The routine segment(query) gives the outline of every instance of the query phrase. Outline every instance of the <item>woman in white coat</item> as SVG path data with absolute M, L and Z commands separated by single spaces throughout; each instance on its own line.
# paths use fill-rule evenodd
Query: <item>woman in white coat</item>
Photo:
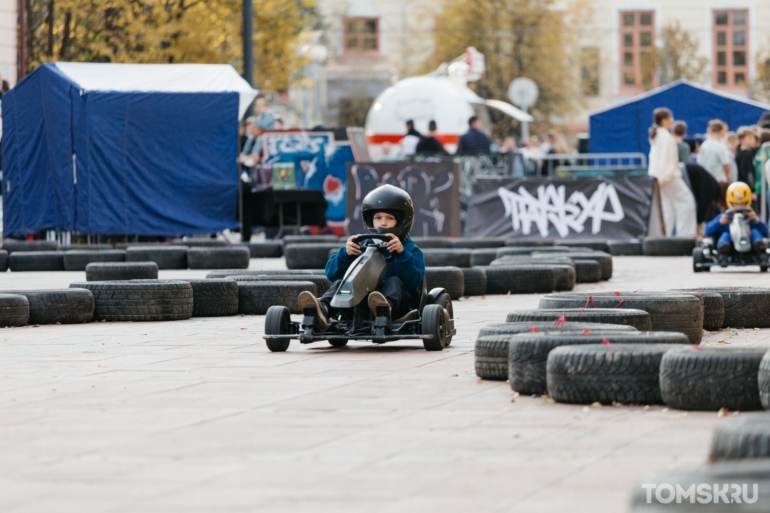
M 667 236 L 687 237 L 691 238 L 696 236 L 697 229 L 695 200 L 692 193 L 683 180 L 679 164 L 677 145 L 675 140 L 669 131 L 674 121 L 672 112 L 665 108 L 658 108 L 653 113 L 654 126 L 650 130 L 650 148 L 648 174 L 658 180 L 663 217 Z

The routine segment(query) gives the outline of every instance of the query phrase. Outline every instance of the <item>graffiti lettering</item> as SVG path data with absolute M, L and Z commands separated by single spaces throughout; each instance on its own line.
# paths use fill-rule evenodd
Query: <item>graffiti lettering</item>
M 574 191 L 565 202 L 565 186 L 561 185 L 557 188 L 552 184 L 537 187 L 537 198 L 520 185 L 518 193 L 502 187 L 498 188 L 498 193 L 504 205 L 506 217 L 510 216 L 514 232 L 520 230 L 525 235 L 530 234 L 533 223 L 542 237 L 547 237 L 549 232 L 549 223 L 553 225 L 560 237 L 566 237 L 570 230 L 581 234 L 584 230 L 586 221 L 591 218 L 591 234 L 598 234 L 601 230 L 602 221 L 618 222 L 624 219 L 625 215 L 616 190 L 612 184 L 601 183 L 589 199 L 580 191 Z M 611 210 L 606 212 L 605 207 L 609 201 Z

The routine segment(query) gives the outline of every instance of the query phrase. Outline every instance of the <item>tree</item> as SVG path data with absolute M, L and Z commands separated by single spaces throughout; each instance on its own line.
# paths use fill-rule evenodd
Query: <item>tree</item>
M 551 116 L 569 114 L 577 105 L 581 96 L 579 69 L 580 52 L 574 50 L 579 32 L 590 11 L 584 3 L 571 2 L 565 10 L 557 10 L 555 0 L 444 0 L 443 11 L 436 16 L 434 35 L 435 53 L 432 64 L 447 62 L 464 53 L 467 46 L 473 46 L 486 56 L 486 75 L 478 82 L 470 84 L 483 98 L 506 99 L 509 82 L 518 77 L 529 77 L 537 83 L 541 94 L 531 110 L 537 120 L 546 121 Z
M 756 78 L 752 87 L 752 96 L 756 96 L 759 100 L 770 101 L 770 51 L 766 48 L 757 54 L 757 69 Z
M 239 66 L 241 59 L 241 0 L 25 0 L 28 5 L 28 70 L 32 70 L 42 62 L 59 61 L 169 63 L 232 63 Z M 258 64 L 254 80 L 259 87 L 277 91 L 287 90 L 295 72 L 305 64 L 295 49 L 307 36 L 316 16 L 314 0 L 255 0 L 255 56 Z
M 659 37 L 658 45 L 654 47 L 648 60 L 642 62 L 643 85 L 645 89 L 650 89 L 655 86 L 652 76 L 657 75 L 660 84 L 664 85 L 677 80 L 684 79 L 702 83 L 708 61 L 706 57 L 699 54 L 699 40 L 689 32 L 681 28 L 679 21 L 673 21 L 664 26 Z

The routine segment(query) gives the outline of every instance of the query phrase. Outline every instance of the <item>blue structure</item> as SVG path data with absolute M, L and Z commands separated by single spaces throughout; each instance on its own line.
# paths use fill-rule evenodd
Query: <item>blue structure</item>
M 237 226 L 238 152 L 238 120 L 256 94 L 231 66 L 61 63 L 42 65 L 2 97 L 3 121 L 3 218 L 5 236 L 19 236 L 47 229 L 75 230 L 90 234 L 122 234 L 167 235 L 214 232 Z
M 706 132 L 708 122 L 713 119 L 719 119 L 727 123 L 731 130 L 741 126 L 756 124 L 763 112 L 770 111 L 770 106 L 744 98 L 718 91 L 684 80 L 680 80 L 630 99 L 625 102 L 591 114 L 589 118 L 590 140 L 590 152 L 595 153 L 624 152 L 636 152 L 649 153 L 648 130 L 652 124 L 652 112 L 659 107 L 667 107 L 673 111 L 675 119 L 685 121 L 688 125 L 688 136 Z

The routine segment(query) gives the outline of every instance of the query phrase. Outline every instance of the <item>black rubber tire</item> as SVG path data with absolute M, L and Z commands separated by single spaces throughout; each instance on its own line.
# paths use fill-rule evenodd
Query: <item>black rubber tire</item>
M 469 296 L 483 296 L 486 292 L 487 281 L 485 269 L 478 267 L 468 267 L 466 268 L 461 268 L 464 280 L 464 295 Z
M 306 281 L 250 281 L 248 282 L 238 282 L 239 298 L 239 313 L 246 315 L 264 315 L 272 305 L 286 306 L 291 314 L 301 314 L 298 304 L 298 294 L 303 291 L 308 291 L 317 296 L 316 286 L 312 282 Z
M 238 285 L 235 281 L 227 279 L 194 279 L 192 280 L 184 280 L 191 284 L 193 293 L 193 308 L 192 317 L 208 317 L 229 316 L 238 315 L 239 302 Z
M 608 247 L 608 253 L 614 256 L 641 256 L 644 254 L 641 241 L 610 241 L 607 243 Z
M 266 313 L 265 330 L 265 335 L 280 335 L 289 333 L 290 321 L 290 315 L 287 307 L 277 305 L 270 307 Z M 266 340 L 266 345 L 271 352 L 285 352 L 288 348 L 290 344 L 290 340 Z
M 601 280 L 607 280 L 611 279 L 613 273 L 612 256 L 607 253 L 597 251 L 585 252 L 574 251 L 569 253 L 566 255 L 574 261 L 577 260 L 593 260 L 599 263 L 601 270 Z M 548 258 L 548 254 L 538 253 L 533 254 L 533 258 Z
M 193 247 L 188 249 L 187 258 L 188 265 L 190 269 L 225 269 L 236 268 L 247 269 L 249 266 L 250 253 L 248 248 L 242 247 Z
M 725 310 L 723 297 L 719 293 L 711 291 L 703 291 L 699 289 L 672 289 L 672 292 L 683 292 L 694 295 L 702 300 L 704 312 L 703 330 L 714 331 L 718 330 L 724 326 Z
M 547 364 L 549 352 L 557 347 L 579 345 L 600 344 L 606 339 L 611 345 L 622 344 L 689 344 L 688 338 L 683 335 L 673 332 L 646 332 L 600 331 L 586 334 L 582 332 L 562 332 L 524 333 L 512 336 L 509 348 L 508 373 L 512 390 L 525 394 L 540 394 L 547 393 Z
M 476 374 L 480 379 L 491 380 L 504 381 L 508 379 L 508 371 L 507 358 L 508 348 L 512 335 L 508 334 L 491 335 L 479 336 L 476 340 L 474 352 L 474 365 Z
M 325 235 L 285 235 L 282 241 L 284 248 L 291 244 L 322 244 L 337 243 L 338 247 L 344 246 L 345 242 L 344 240 L 340 240 L 334 235 L 323 234 Z
M 4 250 L 0 250 L 0 272 L 7 272 L 9 265 L 9 256 L 8 252 Z
M 631 344 L 593 345 L 559 347 L 550 352 L 547 359 L 547 387 L 548 395 L 557 402 L 579 404 L 592 404 L 596 402 L 603 404 L 662 404 L 659 379 L 660 360 L 666 352 L 677 346 L 670 344 L 651 344 L 647 345 Z
M 329 258 L 329 249 L 335 249 L 339 250 L 343 245 L 342 243 L 307 243 L 293 244 L 295 243 L 284 246 L 284 254 L 286 265 L 289 269 L 324 269 Z
M 446 311 L 448 315 L 448 319 L 453 319 L 454 317 L 453 306 L 451 298 L 448 293 L 444 292 L 444 293 L 439 294 L 436 298 L 431 304 L 438 305 L 442 306 Z M 453 337 L 452 335 L 445 335 L 444 340 L 444 347 L 448 347 L 451 344 Z
M 317 293 L 319 297 L 325 293 L 332 285 L 326 276 L 322 275 L 297 275 L 285 274 L 281 275 L 273 274 L 268 275 L 237 275 L 227 276 L 226 279 L 233 280 L 237 282 L 266 281 L 308 281 L 315 284 Z
M 173 246 L 184 246 L 190 248 L 207 248 L 224 247 L 228 246 L 227 242 L 223 240 L 213 239 L 210 238 L 206 239 L 198 239 L 176 240 L 172 241 L 171 244 Z
M 520 239 L 513 239 L 505 241 L 505 247 L 530 247 L 534 246 L 541 247 L 547 247 L 555 245 L 555 241 L 550 239 L 533 239 L 524 238 Z
M 493 261 L 497 259 L 497 249 L 494 248 L 490 249 L 482 249 L 472 250 L 471 259 L 471 265 L 476 267 L 487 266 Z
M 29 304 L 26 296 L 13 293 L 8 294 L 0 294 L 0 327 L 8 327 L 23 326 L 28 323 L 29 315 Z
M 155 247 L 142 246 L 138 247 L 129 247 L 126 249 L 125 262 L 155 262 L 160 270 L 184 269 L 188 269 L 187 258 L 189 248 L 185 246 L 165 246 Z
M 671 352 L 665 356 L 661 363 L 660 383 L 663 400 L 672 407 L 685 410 L 708 410 L 717 411 L 724 407 L 730 410 L 748 411 L 762 409 L 758 386 L 758 375 L 760 363 L 768 348 L 736 348 L 686 347 Z
M 576 282 L 581 283 L 596 283 L 602 280 L 602 274 L 601 265 L 594 260 L 584 260 L 578 259 L 573 261 L 575 265 L 576 278 Z
M 37 241 L 19 241 L 6 239 L 2 245 L 2 249 L 7 251 L 10 254 L 17 252 L 44 252 L 57 251 L 58 247 L 58 243 L 51 241 L 35 240 Z
M 228 270 L 212 271 L 206 274 L 206 279 L 218 279 L 225 278 L 236 275 L 243 276 L 280 275 L 294 275 L 303 276 L 319 274 L 324 274 L 324 270 L 259 270 L 249 270 L 232 269 Z
M 16 251 L 9 254 L 9 267 L 11 271 L 16 272 L 47 271 L 64 271 L 64 253 L 56 251 L 44 251 L 36 252 Z
M 552 246 L 548 247 L 534 246 L 528 247 L 507 247 L 498 249 L 497 254 L 498 258 L 505 256 L 530 255 L 534 253 L 545 254 L 550 254 L 548 255 L 557 254 L 567 256 L 570 248 L 562 246 Z
M 635 487 L 631 500 L 630 513 L 767 513 L 770 502 L 770 460 L 765 459 L 721 462 L 691 470 L 662 473 L 645 477 L 643 484 L 656 484 L 660 489 L 645 489 L 641 483 Z M 696 500 L 692 504 L 688 498 L 681 496 L 681 502 L 677 502 L 675 490 L 697 490 L 702 484 L 707 484 L 707 496 L 698 494 L 699 498 L 710 501 L 703 505 Z M 756 500 L 753 504 L 742 502 L 741 504 L 731 503 L 731 495 L 736 487 L 742 490 L 747 490 L 747 495 L 742 497 Z M 718 503 L 712 502 L 717 498 L 711 496 L 718 486 L 721 491 L 725 486 L 728 490 Z M 663 501 L 659 501 L 657 497 L 658 490 Z M 753 492 L 756 485 L 757 493 Z M 662 488 L 663 484 L 669 488 Z
M 643 252 L 644 256 L 691 256 L 697 242 L 695 239 L 674 237 L 661 237 L 659 238 L 644 238 L 642 242 Z
M 564 260 L 552 259 L 535 260 L 530 257 L 524 256 L 506 256 L 491 262 L 490 267 L 548 267 L 553 268 L 556 274 L 555 291 L 569 291 L 574 288 L 576 281 L 576 273 L 574 261 L 568 259 Z
M 412 241 L 421 249 L 449 248 L 453 248 L 453 240 L 447 237 L 412 237 Z
M 427 283 L 427 288 L 429 291 L 434 288 L 439 287 L 445 288 L 452 299 L 460 299 L 464 294 L 464 278 L 462 270 L 457 267 L 426 267 L 425 275 Z
M 348 343 L 348 340 L 342 340 L 336 339 L 338 340 L 330 340 L 328 341 L 331 346 L 337 348 L 345 347 Z
M 95 303 L 94 321 L 171 321 L 189 319 L 193 311 L 193 295 L 192 286 L 187 281 L 165 280 L 133 280 L 129 281 L 115 281 L 72 283 L 69 288 L 81 288 L 90 290 L 93 294 Z
M 525 322 L 553 322 L 564 317 L 567 322 L 594 323 L 624 325 L 630 326 L 640 331 L 652 331 L 652 324 L 650 314 L 643 310 L 606 308 L 569 308 L 567 309 L 543 309 L 515 311 L 507 315 L 506 322 L 510 323 Z
M 748 413 L 723 421 L 716 427 L 712 441 L 710 460 L 714 461 L 765 458 L 770 458 L 770 412 L 763 412 L 759 413 Z
M 91 263 L 86 266 L 86 280 L 90 282 L 105 281 L 122 281 L 140 279 L 158 279 L 158 265 L 154 262 L 111 262 L 109 263 Z
M 487 294 L 524 294 L 550 292 L 555 289 L 556 281 L 556 271 L 552 268 L 545 266 L 528 266 L 526 267 L 486 267 L 487 281 Z
M 432 304 L 424 306 L 421 316 L 421 333 L 425 335 L 434 335 L 434 339 L 423 339 L 424 348 L 428 351 L 441 351 L 446 347 L 445 338 L 445 326 L 446 318 L 444 312 L 444 308 L 440 305 Z
M 608 241 L 603 239 L 572 239 L 568 240 L 562 239 L 555 242 L 555 246 L 564 246 L 572 248 L 587 248 L 595 251 L 604 252 L 608 252 Z
M 697 292 L 716 292 L 722 296 L 724 304 L 724 321 L 722 327 L 766 328 L 770 326 L 770 289 L 752 288 L 698 288 L 690 290 Z
M 123 262 L 125 259 L 125 250 L 108 250 L 94 251 L 72 250 L 64 252 L 63 263 L 65 270 L 70 271 L 85 271 L 87 265 L 93 262 Z
M 650 315 L 653 330 L 664 331 L 677 331 L 686 334 L 693 344 L 699 344 L 703 334 L 703 311 L 700 299 L 691 295 L 662 294 L 656 295 L 619 292 L 620 296 L 585 293 L 552 294 L 541 298 L 539 308 L 560 310 L 568 308 L 612 308 L 635 309 L 647 311 Z
M 765 410 L 770 410 L 770 351 L 763 358 L 760 364 L 758 375 L 758 385 L 761 404 Z
M 233 244 L 236 247 L 247 247 L 250 252 L 250 258 L 279 258 L 283 256 L 283 245 L 278 242 L 265 241 L 263 242 L 245 242 Z
M 462 238 L 452 241 L 452 247 L 457 248 L 478 249 L 505 247 L 505 240 L 500 238 L 484 237 L 470 237 L 468 238 Z
M 504 255 L 493 261 L 494 265 L 526 264 L 531 265 L 547 264 L 570 265 L 574 268 L 573 260 L 561 253 L 553 253 L 550 258 L 541 257 L 535 260 L 531 255 Z
M 115 248 L 113 244 L 103 243 L 97 243 L 95 244 L 74 244 L 62 246 L 59 246 L 59 251 L 65 251 L 63 252 L 74 251 L 99 251 L 114 250 Z
M 426 267 L 435 267 L 450 266 L 464 268 L 471 267 L 471 259 L 472 249 L 445 249 L 426 249 L 422 251 Z
M 6 294 L 21 295 L 27 298 L 29 311 L 28 318 L 28 324 L 32 325 L 55 324 L 73 324 L 91 322 L 94 312 L 94 297 L 90 291 L 79 289 L 50 289 L 48 290 L 26 290 L 0 291 L 0 294 Z
M 509 380 L 509 343 L 513 334 L 526 333 L 532 330 L 539 332 L 580 332 L 587 330 L 599 329 L 604 333 L 613 333 L 617 331 L 636 331 L 633 327 L 625 326 L 611 325 L 591 323 L 566 323 L 558 325 L 540 322 L 542 323 L 510 323 L 487 326 L 480 331 L 475 344 L 474 357 L 476 374 L 483 379 L 498 380 Z
M 511 322 L 488 325 L 480 330 L 478 336 L 479 338 L 491 335 L 512 335 L 521 333 L 536 332 L 567 331 L 582 331 L 607 330 L 629 332 L 637 332 L 638 330 L 632 326 L 617 324 L 610 324 L 590 322 L 574 322 L 554 323 L 550 321 L 531 321 L 529 322 Z M 507 363 L 507 352 L 505 356 Z

